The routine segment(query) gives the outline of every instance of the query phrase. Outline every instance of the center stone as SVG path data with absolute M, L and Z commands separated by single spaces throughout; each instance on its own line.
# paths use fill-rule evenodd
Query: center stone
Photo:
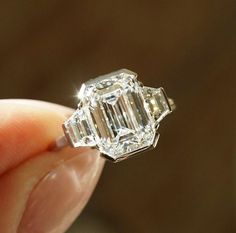
M 94 135 L 95 142 L 101 152 L 115 160 L 125 157 L 139 150 L 143 150 L 152 145 L 155 137 L 155 131 L 153 127 L 154 124 L 153 119 L 147 109 L 147 104 L 144 99 L 143 95 L 143 91 L 138 82 L 134 73 L 120 72 L 122 73 L 116 73 L 112 76 L 102 76 L 89 82 L 85 83 L 80 92 L 80 96 L 82 96 L 82 106 L 88 107 L 87 115 L 90 127 Z

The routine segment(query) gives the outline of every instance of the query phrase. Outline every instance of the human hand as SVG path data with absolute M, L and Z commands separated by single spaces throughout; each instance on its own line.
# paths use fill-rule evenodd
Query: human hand
M 79 214 L 87 202 L 96 184 L 101 172 L 104 162 L 100 157 L 98 151 L 86 148 L 79 149 L 65 148 L 59 151 L 51 151 L 48 149 L 50 145 L 57 137 L 62 135 L 61 125 L 68 115 L 72 113 L 71 109 L 61 106 L 40 101 L 26 100 L 0 100 L 0 233 L 61 233 L 65 231 Z

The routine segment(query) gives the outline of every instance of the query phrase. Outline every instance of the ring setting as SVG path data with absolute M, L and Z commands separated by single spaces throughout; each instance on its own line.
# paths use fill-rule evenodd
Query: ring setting
M 79 102 L 77 110 L 64 122 L 63 127 L 66 138 L 72 147 L 84 147 L 82 146 L 96 147 L 105 158 L 114 162 L 120 161 L 145 150 L 156 147 L 157 142 L 159 138 L 158 128 L 162 119 L 173 111 L 175 107 L 173 100 L 168 98 L 163 88 L 157 88 L 147 87 L 137 80 L 137 74 L 127 69 L 122 69 L 106 75 L 99 76 L 99 77 L 88 81 L 83 84 L 78 94 Z

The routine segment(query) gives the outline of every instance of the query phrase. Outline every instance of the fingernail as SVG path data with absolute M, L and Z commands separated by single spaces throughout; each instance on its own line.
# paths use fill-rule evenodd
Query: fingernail
M 94 150 L 86 150 L 80 154 L 70 159 L 53 170 L 44 177 L 35 187 L 30 195 L 18 229 L 18 233 L 27 233 L 31 232 L 38 233 L 51 233 L 64 232 L 70 225 L 83 208 L 90 196 L 96 184 L 102 168 L 103 161 L 100 157 L 98 151 Z

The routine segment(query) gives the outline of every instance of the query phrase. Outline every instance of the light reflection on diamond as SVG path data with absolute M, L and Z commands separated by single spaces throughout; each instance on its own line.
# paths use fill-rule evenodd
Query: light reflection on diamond
M 111 74 L 105 75 L 89 81 L 82 85 L 81 89 L 78 95 L 82 103 L 76 112 L 65 124 L 66 132 L 69 136 L 74 146 L 85 146 L 96 145 L 100 151 L 112 159 L 117 160 L 135 152 L 152 146 L 155 140 L 157 125 L 162 118 L 170 112 L 166 98 L 162 89 L 158 89 L 145 87 L 141 87 L 136 78 L 136 74 L 127 70 L 121 70 Z

